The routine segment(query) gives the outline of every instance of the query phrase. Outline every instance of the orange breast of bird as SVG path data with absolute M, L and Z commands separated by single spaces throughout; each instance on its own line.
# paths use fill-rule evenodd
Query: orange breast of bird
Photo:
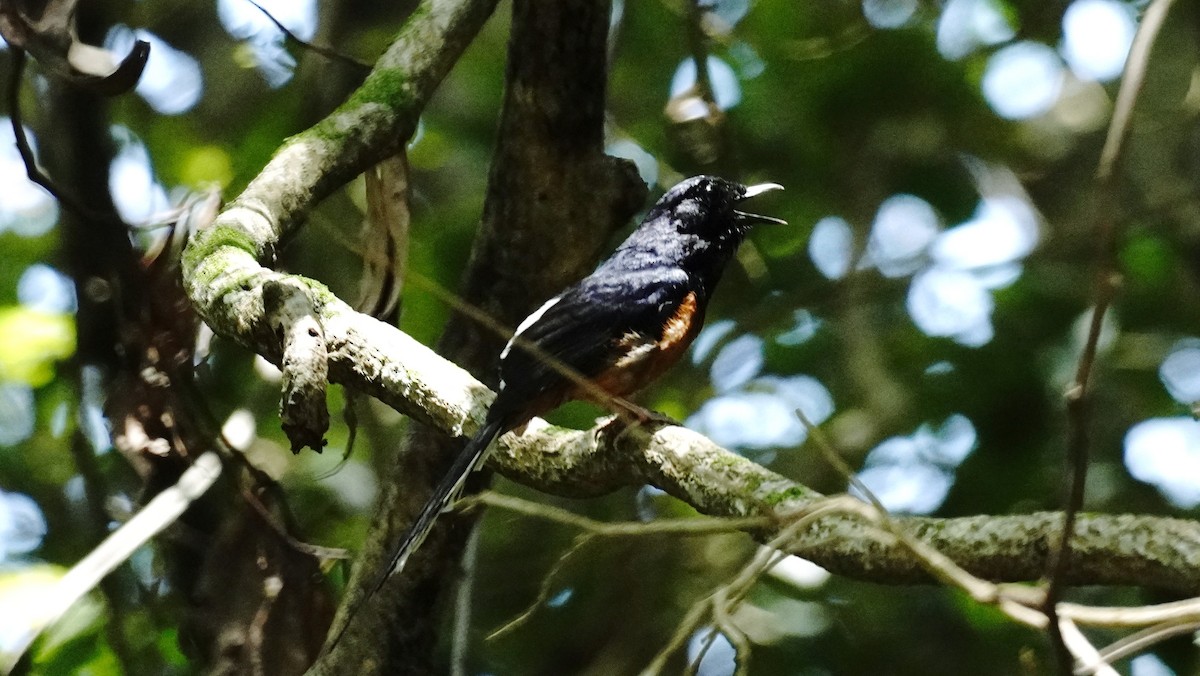
M 664 322 L 661 335 L 657 337 L 638 333 L 627 334 L 619 343 L 623 356 L 593 379 L 596 386 L 611 396 L 622 397 L 635 393 L 657 378 L 681 358 L 703 325 L 703 311 L 700 307 L 695 292 L 690 292 Z M 587 397 L 587 392 L 576 392 L 580 397 Z

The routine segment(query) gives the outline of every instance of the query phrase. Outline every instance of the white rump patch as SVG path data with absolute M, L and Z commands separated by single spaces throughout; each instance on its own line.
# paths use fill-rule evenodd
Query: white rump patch
M 519 324 L 514 333 L 513 339 L 510 339 L 500 354 L 500 359 L 504 360 L 508 355 L 513 346 L 514 340 L 535 323 L 554 305 L 561 299 L 561 296 L 555 296 L 547 301 L 540 307 L 528 316 Z

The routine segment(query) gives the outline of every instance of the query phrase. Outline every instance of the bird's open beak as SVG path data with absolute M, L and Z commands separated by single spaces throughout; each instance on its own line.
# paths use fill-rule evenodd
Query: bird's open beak
M 773 183 L 765 183 L 747 187 L 746 191 L 738 201 L 740 202 L 754 197 L 766 192 L 777 190 L 783 190 L 783 186 Z M 735 210 L 734 213 L 742 219 L 777 224 L 787 225 L 786 221 L 777 218 Z

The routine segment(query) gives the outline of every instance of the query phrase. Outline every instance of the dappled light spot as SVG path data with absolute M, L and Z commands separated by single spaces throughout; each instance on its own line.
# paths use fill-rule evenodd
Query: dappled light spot
M 1029 203 L 1015 196 L 1001 195 L 982 199 L 971 219 L 942 233 L 932 247 L 931 256 L 938 263 L 952 269 L 970 269 L 996 266 L 1022 259 L 1032 252 L 1038 241 L 1038 218 Z
M 806 309 L 799 309 L 794 312 L 794 324 L 789 330 L 776 336 L 774 341 L 780 345 L 791 346 L 802 345 L 816 335 L 823 325 L 822 321 Z
M 819 424 L 831 417 L 835 409 L 832 397 L 827 388 L 817 379 L 807 375 L 773 376 L 768 375 L 757 379 L 749 385 L 754 390 L 772 393 L 780 397 L 793 411 L 801 410 L 812 424 Z
M 269 361 L 260 355 L 256 355 L 253 364 L 253 368 L 255 373 L 260 379 L 269 384 L 276 385 L 282 382 L 282 373 L 278 366 Z
M 743 80 L 753 79 L 761 75 L 765 70 L 766 64 L 753 46 L 746 42 L 736 40 L 729 48 L 729 54 L 733 58 L 739 74 Z
M 1114 0 L 1076 0 L 1067 9 L 1063 18 L 1063 41 L 1061 52 L 1068 65 L 1079 78 L 1087 80 L 1108 81 L 1118 76 L 1122 71 L 1131 46 L 1136 28 L 1133 9 L 1125 3 Z
M 891 437 L 880 444 L 870 452 L 858 477 L 889 511 L 913 514 L 928 514 L 940 507 L 954 482 L 956 469 L 977 446 L 977 435 L 974 426 L 966 416 L 955 414 L 950 416 L 937 429 L 927 423 L 920 426 L 912 435 Z M 866 498 L 852 488 L 851 493 Z
M 1130 676 L 1176 676 L 1176 672 L 1164 663 L 1160 658 L 1153 654 L 1149 653 L 1144 653 L 1133 658 L 1130 662 Z
M 954 364 L 948 361 L 943 360 L 934 363 L 930 365 L 925 369 L 924 374 L 928 376 L 939 376 L 952 374 L 956 371 Z
M 17 289 L 18 301 L 28 309 L 51 313 L 65 313 L 74 312 L 76 308 L 75 290 L 72 280 L 48 265 L 40 263 L 36 263 L 27 267 L 18 280 Z
M 182 183 L 194 189 L 203 190 L 213 186 L 226 187 L 233 180 L 233 174 L 232 157 L 227 150 L 218 146 L 199 146 L 189 150 L 184 157 L 182 164 L 179 168 L 179 177 Z
M 726 636 L 718 631 L 714 636 L 712 627 L 704 627 L 694 633 L 689 640 L 687 648 L 688 663 L 693 664 L 699 658 L 705 646 L 709 644 L 711 635 L 711 644 L 703 656 L 695 673 L 699 676 L 730 676 L 736 672 L 736 650 Z
M 85 364 L 80 369 L 80 380 L 81 390 L 79 418 L 77 422 L 81 431 L 97 453 L 105 453 L 113 448 L 109 422 L 104 412 L 107 394 L 105 387 L 106 383 L 106 375 L 100 367 L 92 364 Z
M 9 229 L 20 235 L 34 237 L 44 234 L 56 223 L 58 215 L 58 206 L 53 197 L 41 187 L 28 179 L 26 167 L 18 151 L 10 117 L 0 117 L 0 185 L 4 185 L 4 195 L 0 202 L 0 234 Z M 36 157 L 37 151 L 36 139 L 27 127 L 23 130 Z
M 1022 41 L 1005 47 L 994 53 L 989 59 L 983 75 L 982 88 L 985 99 L 1001 117 L 1014 120 L 1027 119 L 1048 112 L 1057 100 L 1062 88 L 1065 75 L 1061 60 L 1056 52 L 1045 44 L 1029 41 Z
M 702 4 L 707 14 L 713 17 L 721 22 L 721 28 L 728 30 L 733 28 L 748 14 L 750 6 L 749 0 L 713 0 Z
M 969 271 L 980 285 L 989 290 L 996 290 L 1005 288 L 1016 282 L 1024 271 L 1021 263 L 1009 263 Z
M 907 24 L 913 18 L 918 6 L 917 0 L 863 0 L 862 7 L 864 17 L 871 26 L 878 29 L 892 29 L 899 28 Z
M 1200 401 L 1200 338 L 1188 337 L 1176 342 L 1160 366 L 1158 373 L 1160 379 L 1174 400 L 1187 406 Z
M 761 371 L 764 361 L 763 351 L 765 342 L 754 334 L 744 334 L 726 344 L 716 356 L 710 370 L 710 378 L 715 389 L 719 392 L 727 392 L 744 384 L 757 375 Z
M 907 308 L 915 324 L 927 335 L 938 337 L 949 337 L 962 344 L 971 347 L 978 347 L 989 342 L 994 334 L 991 318 L 994 302 L 990 293 L 974 276 L 966 272 L 938 267 L 934 267 L 920 273 L 914 278 L 907 297 Z
M 736 323 L 729 319 L 722 319 L 707 323 L 692 344 L 692 364 L 699 364 L 706 360 L 711 352 L 720 342 L 726 336 L 736 327 Z
M 620 138 L 609 142 L 605 150 L 606 154 L 632 161 L 636 167 L 642 181 L 651 186 L 658 184 L 659 170 L 657 158 L 648 152 L 635 142 L 627 138 Z
M 124 26 L 116 26 L 110 30 L 103 46 L 116 53 L 129 53 L 138 39 L 150 43 L 149 57 L 135 90 L 156 112 L 166 115 L 177 115 L 191 110 L 200 99 L 203 89 L 203 78 L 199 64 L 191 55 L 175 48 L 156 35 L 144 29 L 133 30 Z
M 1154 418 L 1138 423 L 1129 429 L 1124 439 L 1124 458 L 1127 469 L 1135 479 L 1154 486 L 1172 504 L 1181 508 L 1190 508 L 1200 504 L 1200 423 L 1189 417 Z
M 768 574 L 773 578 L 799 589 L 811 589 L 821 586 L 830 579 L 831 575 L 826 569 L 806 559 L 794 555 L 786 557 L 769 570 Z
M 925 464 L 917 464 L 910 466 L 884 464 L 864 468 L 858 475 L 858 479 L 872 492 L 888 511 L 895 513 L 912 514 L 928 514 L 940 507 L 953 484 L 954 479 L 951 474 L 939 468 Z M 856 489 L 852 488 L 850 493 L 862 497 Z
M 635 499 L 635 507 L 637 514 L 637 518 L 642 521 L 649 521 L 662 517 L 657 502 L 662 497 L 668 495 L 664 490 L 652 485 L 647 484 L 638 489 Z
M 710 54 L 707 59 L 707 67 L 713 95 L 717 107 L 723 110 L 727 110 L 737 105 L 741 99 L 741 91 L 739 81 L 732 67 L 723 60 Z M 696 83 L 696 66 L 694 58 L 685 58 L 677 68 L 670 86 L 670 98 L 675 99 L 688 92 Z M 706 116 L 708 111 L 703 111 L 698 117 Z
M 794 447 L 803 443 L 807 437 L 807 430 L 795 412 L 800 409 L 812 423 L 819 425 L 830 417 L 835 409 L 832 397 L 821 382 L 809 376 L 798 375 L 788 377 L 766 376 L 753 380 L 743 389 L 712 398 L 684 422 L 686 426 L 707 436 L 718 444 L 736 451 Z
M 223 424 L 221 430 L 222 437 L 232 448 L 245 451 L 257 437 L 256 426 L 256 420 L 252 411 L 243 408 L 233 411 Z
M 735 624 L 754 645 L 776 645 L 790 638 L 812 638 L 827 631 L 832 623 L 829 611 L 824 603 L 807 601 L 774 594 L 764 595 L 760 598 L 743 603 L 734 611 L 732 619 Z
M 815 266 L 826 278 L 834 280 L 843 278 L 848 272 L 852 263 L 853 247 L 853 232 L 849 224 L 844 219 L 834 216 L 829 216 L 817 221 L 809 238 L 808 252 Z
M 155 179 L 148 152 L 144 144 L 130 131 L 123 127 L 115 127 L 113 132 L 114 138 L 118 145 L 118 151 L 111 164 L 109 178 L 109 189 L 118 213 L 125 222 L 132 224 L 142 224 L 151 220 L 157 215 L 164 213 L 171 207 L 165 189 Z
M 25 494 L 0 490 L 0 561 L 5 561 L 32 552 L 40 546 L 47 532 L 47 524 L 40 508 L 34 500 Z
M 336 458 L 338 471 L 328 472 L 328 461 L 321 462 L 322 469 L 313 472 L 320 477 L 320 484 L 331 492 L 338 502 L 348 508 L 357 511 L 364 511 L 374 505 L 378 494 L 379 482 L 372 468 L 362 462 L 353 459 L 343 464 L 341 460 L 342 454 L 326 452 L 324 455 Z M 315 466 L 318 458 L 310 454 L 311 463 Z
M 56 362 L 72 355 L 75 349 L 75 327 L 72 317 L 65 313 L 52 313 L 28 309 L 23 306 L 0 307 L 0 381 L 15 381 L 38 387 L 49 383 L 54 377 L 54 366 Z
M 940 230 L 940 219 L 931 205 L 921 198 L 907 194 L 897 194 L 886 199 L 878 209 L 867 245 L 866 255 L 862 264 L 876 267 L 883 275 L 895 278 L 905 276 L 917 271 L 923 264 L 926 251 Z
M 0 652 L 12 651 L 23 643 L 31 619 L 40 618 L 47 607 L 47 598 L 51 597 L 64 572 L 60 567 L 42 564 L 0 568 L 0 607 L 6 611 L 0 614 Z M 72 611 L 72 621 L 85 623 L 93 620 L 101 611 L 95 602 L 86 596 Z
M 938 22 L 936 39 L 938 51 L 948 60 L 957 60 L 969 55 L 980 47 L 997 44 L 1010 40 L 1014 37 L 1015 31 L 1007 16 L 1004 8 L 998 0 L 949 0 L 943 8 Z
M 156 592 L 160 596 L 164 596 L 172 592 L 171 585 L 162 579 L 160 569 L 161 563 L 158 559 L 154 548 L 150 546 L 141 546 L 130 557 L 128 561 L 129 566 L 144 589 Z
M 574 589 L 569 587 L 560 591 L 546 601 L 546 606 L 552 608 L 559 608 L 564 606 L 570 601 L 574 594 Z
M 276 89 L 290 81 L 296 63 L 294 58 L 285 48 L 285 36 L 278 28 L 260 9 L 243 0 L 218 0 L 218 15 L 226 31 L 235 38 L 247 41 L 254 63 L 269 86 Z M 257 0 L 260 6 L 296 36 L 303 40 L 311 39 L 315 33 L 317 24 L 316 0 Z
M 888 248 L 877 247 L 892 254 L 891 272 L 906 272 L 915 265 L 918 269 L 911 282 L 907 298 L 907 309 L 915 324 L 927 335 L 950 338 L 965 346 L 979 347 L 991 341 L 994 333 L 991 321 L 994 303 L 991 291 L 1009 286 L 1019 279 L 1023 271 L 1022 263 L 1038 244 L 1040 217 L 1008 172 L 979 163 L 972 163 L 968 157 L 968 165 L 974 167 L 982 197 L 970 219 L 943 231 L 938 230 L 931 206 L 911 208 L 906 218 L 878 218 L 871 242 L 888 243 L 892 233 L 898 233 Z M 921 223 L 916 234 L 904 231 L 903 224 L 906 220 Z
M 14 446 L 30 438 L 35 429 L 36 413 L 34 394 L 32 388 L 27 384 L 13 381 L 0 383 L 0 446 Z
M 708 437 L 718 444 L 732 450 L 761 450 L 785 446 L 796 446 L 805 438 L 805 431 L 802 425 L 796 420 L 792 409 L 779 398 L 763 392 L 742 392 L 715 397 L 705 402 L 700 409 L 685 421 L 686 426 Z

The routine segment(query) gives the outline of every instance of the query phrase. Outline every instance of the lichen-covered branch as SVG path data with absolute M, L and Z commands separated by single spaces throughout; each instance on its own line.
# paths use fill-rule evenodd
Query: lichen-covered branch
M 652 483 L 708 515 L 733 517 L 765 515 L 783 518 L 824 498 L 821 494 L 758 465 L 689 430 L 671 426 L 611 434 L 604 423 L 589 431 L 564 430 L 535 419 L 522 435 L 504 435 L 489 462 L 512 480 L 552 493 L 579 497 L 606 493 L 622 486 Z M 328 334 L 349 335 L 351 339 L 330 338 L 333 378 L 369 392 L 401 411 L 421 407 L 421 417 L 450 434 L 469 435 L 482 418 L 492 394 L 480 383 L 397 330 L 360 315 L 343 315 L 337 324 L 326 322 Z M 1084 514 L 1076 525 L 1072 560 L 1065 579 L 1072 584 L 1142 585 L 1184 593 L 1200 592 L 1200 522 L 1149 516 Z M 897 522 L 977 576 L 1000 581 L 1036 580 L 1042 573 L 1061 515 L 1053 511 L 1034 514 L 953 518 L 897 518 Z M 888 583 L 928 582 L 928 576 L 903 546 L 879 539 L 863 522 L 844 516 L 820 520 L 796 541 L 793 551 L 835 572 L 860 579 Z M 776 529 L 754 533 L 761 541 L 771 538 Z
M 551 493 L 574 496 L 599 495 L 623 486 L 651 482 L 706 514 L 717 516 L 773 515 L 782 518 L 821 499 L 822 495 L 718 446 L 695 432 L 674 426 L 609 435 L 602 424 L 593 430 L 566 430 L 535 419 L 522 435 L 505 434 L 489 462 L 514 480 Z M 329 347 L 331 380 L 359 389 L 456 437 L 469 435 L 481 421 L 493 393 L 465 372 L 398 330 L 359 313 L 335 300 L 326 303 L 322 319 Z M 1077 524 L 1071 565 L 1065 578 L 1072 584 L 1144 585 L 1184 593 L 1200 591 L 1200 522 L 1148 516 L 1084 514 Z M 1050 511 L 1026 515 L 980 516 L 947 519 L 900 518 L 896 521 L 977 576 L 1003 581 L 1031 580 L 1040 577 L 1060 516 Z M 835 572 L 860 579 L 891 583 L 928 581 L 927 575 L 903 547 L 877 538 L 861 521 L 833 516 L 820 521 L 796 542 L 793 551 Z M 760 539 L 770 539 L 772 530 L 754 534 Z
M 574 496 L 598 495 L 623 486 L 651 482 L 707 514 L 720 516 L 787 515 L 820 499 L 822 495 L 718 446 L 693 431 L 669 426 L 642 433 L 636 430 L 610 436 L 602 426 L 586 431 L 564 430 L 535 419 L 522 435 L 505 434 L 491 459 L 492 465 L 514 480 L 551 493 Z M 493 394 L 484 385 L 400 331 L 334 302 L 327 305 L 322 321 L 330 351 L 330 379 L 365 392 L 454 436 L 468 436 L 480 422 Z M 1074 555 L 1067 579 L 1074 584 L 1140 584 L 1182 592 L 1200 590 L 1200 523 L 1188 520 L 1128 515 L 1082 515 L 1076 529 Z M 980 516 L 951 519 L 912 518 L 898 520 L 916 535 L 939 549 L 972 573 L 993 580 L 1031 580 L 1041 574 L 1059 516 L 1054 512 L 1015 516 Z M 902 547 L 877 540 L 859 521 L 840 517 L 823 520 L 795 546 L 794 551 L 838 573 L 872 581 L 902 583 L 926 580 L 926 575 Z
M 297 225 L 317 202 L 374 164 L 394 154 L 412 135 L 424 105 L 495 7 L 496 0 L 427 0 L 418 8 L 359 89 L 343 105 L 313 127 L 287 140 L 265 168 L 220 215 L 214 224 L 193 238 L 184 256 L 184 277 L 189 295 L 202 317 L 225 335 L 251 347 L 271 346 L 264 352 L 277 359 L 278 346 L 263 323 L 262 287 L 273 275 L 260 264 L 271 262 L 278 239 Z M 323 290 L 314 294 L 315 303 L 330 295 Z

